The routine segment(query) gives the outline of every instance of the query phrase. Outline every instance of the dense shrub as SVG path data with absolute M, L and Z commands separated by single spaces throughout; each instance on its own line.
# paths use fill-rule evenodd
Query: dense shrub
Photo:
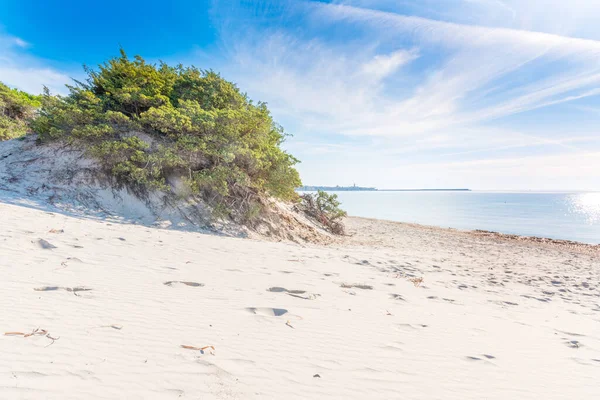
M 190 67 L 148 64 L 138 55 L 132 60 L 121 50 L 121 55 L 99 66 L 97 71 L 86 68 L 87 80 L 68 87 L 71 94 L 63 97 L 44 94 L 42 106 L 33 126 L 42 141 L 65 140 L 74 145 L 82 146 L 101 162 L 104 168 L 121 183 L 142 191 L 152 188 L 169 190 L 173 179 L 184 183 L 189 193 L 201 195 L 221 217 L 225 215 L 243 219 L 256 215 L 266 195 L 286 200 L 298 197 L 293 190 L 300 185 L 299 175 L 293 166 L 299 161 L 279 147 L 287 136 L 282 128 L 274 122 L 265 103 L 254 103 L 232 83 L 225 80 L 217 73 Z
M 29 130 L 28 125 L 35 112 L 35 109 L 40 106 L 40 96 L 34 96 L 16 89 L 12 89 L 0 82 L 0 141 L 16 138 L 25 135 Z
M 298 210 L 303 212 L 316 221 L 328 229 L 332 233 L 341 235 L 345 233 L 345 227 L 340 220 L 348 214 L 340 208 L 341 203 L 336 199 L 338 198 L 336 194 L 329 194 L 326 192 L 320 190 L 316 193 L 312 194 L 306 193 L 301 196 L 301 203 L 297 206 Z

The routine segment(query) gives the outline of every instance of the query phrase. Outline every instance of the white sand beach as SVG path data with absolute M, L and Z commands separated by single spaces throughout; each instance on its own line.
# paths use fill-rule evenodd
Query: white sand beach
M 350 218 L 346 222 L 352 237 L 327 246 L 230 238 L 65 216 L 29 208 L 0 203 L 0 269 L 3 279 L 0 295 L 0 398 L 5 399 L 522 399 L 600 399 L 600 258 L 596 249 L 561 246 L 389 222 Z

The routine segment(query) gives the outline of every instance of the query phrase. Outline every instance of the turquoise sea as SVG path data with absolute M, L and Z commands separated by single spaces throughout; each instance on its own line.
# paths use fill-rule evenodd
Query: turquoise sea
M 559 192 L 494 192 L 480 191 L 458 192 L 390 191 L 340 191 L 336 193 L 349 215 L 469 230 L 481 229 L 503 233 L 571 240 L 595 244 L 600 244 L 600 192 L 575 193 Z

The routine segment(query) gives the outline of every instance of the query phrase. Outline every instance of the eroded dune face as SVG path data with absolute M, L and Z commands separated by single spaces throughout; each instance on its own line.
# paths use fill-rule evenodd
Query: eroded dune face
M 0 199 L 5 202 L 27 205 L 43 209 L 55 209 L 81 216 L 113 219 L 117 221 L 186 229 L 199 229 L 207 227 L 208 214 L 197 205 L 172 202 L 165 194 L 158 192 L 151 193 L 145 198 L 141 198 L 125 188 L 119 188 L 100 171 L 96 162 L 85 156 L 81 150 L 58 143 L 38 145 L 35 136 L 30 136 L 22 140 L 16 140 L 0 143 Z
M 303 242 L 331 242 L 333 238 L 309 220 L 295 212 L 290 205 L 273 201 L 267 213 L 251 226 L 241 226 L 233 222 L 213 219 L 208 208 L 199 197 L 184 196 L 181 180 L 174 176 L 168 180 L 172 193 L 157 191 L 141 194 L 117 185 L 101 171 L 97 163 L 75 147 L 61 143 L 37 144 L 35 134 L 20 140 L 0 142 L 0 202 L 27 206 L 48 211 L 58 211 L 69 215 L 97 219 L 108 219 L 115 222 L 131 223 L 180 230 L 220 234 L 239 237 L 256 237 Z

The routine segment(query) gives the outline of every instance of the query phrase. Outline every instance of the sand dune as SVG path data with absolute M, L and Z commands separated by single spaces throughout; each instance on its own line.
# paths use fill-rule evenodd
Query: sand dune
M 419 399 L 600 399 L 600 258 L 593 253 L 407 225 L 359 219 L 347 220 L 354 236 L 331 246 L 302 245 L 222 237 L 76 218 L 0 203 L 0 269 L 2 276 L 0 327 L 0 356 L 0 398 L 5 399 Z

